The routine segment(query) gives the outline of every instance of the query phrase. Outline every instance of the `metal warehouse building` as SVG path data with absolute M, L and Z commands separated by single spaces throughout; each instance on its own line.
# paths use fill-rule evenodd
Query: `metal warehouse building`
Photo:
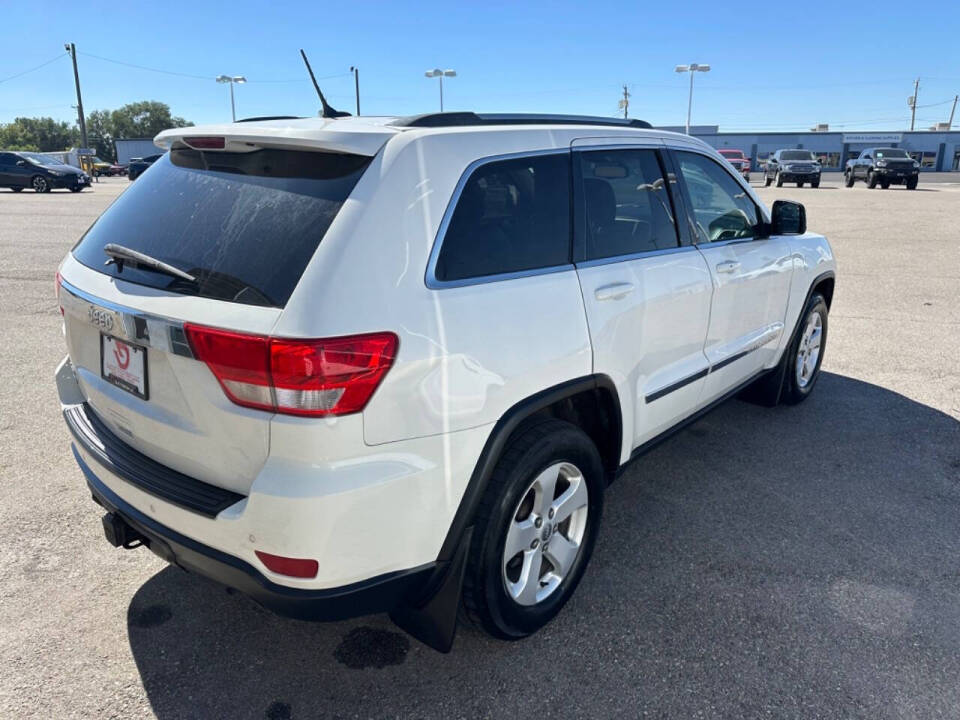
M 810 150 L 819 157 L 825 171 L 841 171 L 848 159 L 857 157 L 863 149 L 876 146 L 901 147 L 920 163 L 922 171 L 960 171 L 960 131 L 846 132 L 750 133 L 720 132 L 718 126 L 691 126 L 690 134 L 719 149 L 727 148 L 742 150 L 751 160 L 753 170 L 760 170 L 769 155 L 779 149 L 793 148 Z M 666 127 L 661 129 L 684 132 L 684 127 Z

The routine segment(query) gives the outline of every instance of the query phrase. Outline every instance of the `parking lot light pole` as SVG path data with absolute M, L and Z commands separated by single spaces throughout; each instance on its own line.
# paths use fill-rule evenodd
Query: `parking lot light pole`
M 243 76 L 233 76 L 221 75 L 216 78 L 217 83 L 229 83 L 230 87 L 230 92 L 232 116 L 233 123 L 236 121 L 234 94 L 234 90 L 233 88 L 234 84 L 243 84 L 248 80 Z
M 442 113 L 444 108 L 443 99 L 443 77 L 456 77 L 456 71 L 451 69 L 443 70 L 437 68 L 425 72 L 426 78 L 431 78 L 435 77 L 439 78 L 440 94 L 440 110 Z
M 677 65 L 674 71 L 678 73 L 689 72 L 690 76 L 688 103 L 688 110 L 686 124 L 686 134 L 690 134 L 692 103 L 694 76 L 694 72 L 710 72 L 710 64 L 700 64 L 694 63 L 687 65 Z

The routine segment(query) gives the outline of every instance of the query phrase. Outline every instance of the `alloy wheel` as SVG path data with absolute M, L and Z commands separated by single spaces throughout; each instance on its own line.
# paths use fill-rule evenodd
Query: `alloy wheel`
M 588 503 L 588 490 L 585 478 L 576 466 L 567 462 L 552 464 L 533 479 L 517 506 L 508 526 L 502 560 L 502 575 L 504 586 L 509 596 L 520 605 L 531 606 L 543 601 L 557 589 L 572 569 L 580 552 L 587 525 Z
M 798 388 L 806 388 L 812 380 L 816 371 L 821 349 L 822 327 L 822 317 L 819 311 L 814 311 L 809 316 L 799 344 L 795 366 L 796 381 Z

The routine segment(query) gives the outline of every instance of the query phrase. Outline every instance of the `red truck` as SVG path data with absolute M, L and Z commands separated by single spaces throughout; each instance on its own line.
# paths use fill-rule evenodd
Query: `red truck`
M 750 177 L 750 160 L 741 150 L 731 149 L 721 149 L 718 151 L 749 183 Z

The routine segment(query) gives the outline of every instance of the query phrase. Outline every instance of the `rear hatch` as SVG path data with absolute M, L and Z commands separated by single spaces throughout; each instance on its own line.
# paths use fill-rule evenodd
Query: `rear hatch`
M 366 154 L 264 147 L 248 141 L 239 146 L 206 137 L 194 139 L 201 150 L 179 141 L 130 186 L 83 236 L 61 267 L 60 295 L 69 354 L 87 403 L 108 428 L 135 449 L 160 463 L 205 482 L 246 495 L 268 454 L 271 412 L 233 404 L 207 364 L 196 359 L 187 334 L 190 324 L 268 336 L 316 249 L 372 158 Z M 165 271 L 131 259 L 130 250 L 169 266 Z

